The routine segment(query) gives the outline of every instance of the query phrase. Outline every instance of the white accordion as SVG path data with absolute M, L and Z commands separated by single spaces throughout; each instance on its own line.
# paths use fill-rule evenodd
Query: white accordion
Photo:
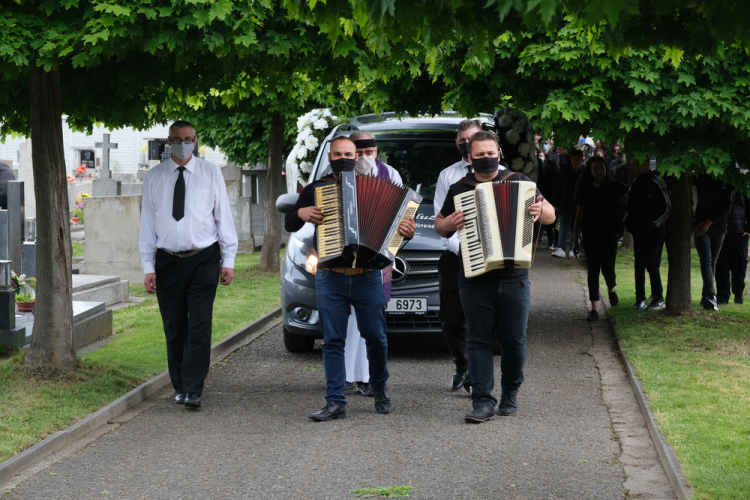
M 478 184 L 475 190 L 454 196 L 455 209 L 463 212 L 465 219 L 464 228 L 459 231 L 460 239 L 460 246 L 466 278 L 471 278 L 496 269 L 530 268 L 532 263 L 533 243 L 533 217 L 529 212 L 529 208 L 536 200 L 536 184 L 528 181 L 498 181 Z

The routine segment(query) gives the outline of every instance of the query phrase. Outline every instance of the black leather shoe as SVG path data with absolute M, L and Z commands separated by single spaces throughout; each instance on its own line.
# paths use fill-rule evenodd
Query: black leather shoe
M 649 311 L 650 310 L 660 310 L 665 308 L 665 304 L 663 298 L 659 297 L 655 297 L 648 306 Z
M 200 395 L 196 393 L 188 393 L 185 397 L 184 404 L 186 408 L 197 408 L 201 407 Z
M 357 383 L 355 388 L 357 392 L 363 396 L 368 397 L 374 397 L 374 393 L 372 388 L 369 383 Z
M 501 416 L 508 416 L 514 414 L 517 410 L 517 394 L 503 394 L 499 403 L 497 413 Z
M 451 389 L 454 391 L 459 390 L 468 380 L 468 368 L 467 370 L 461 371 L 456 370 L 452 376 Z
M 735 295 L 734 302 L 735 304 L 740 305 L 744 304 L 744 301 L 743 296 L 739 295 Z
M 591 310 L 588 314 L 586 318 L 585 317 L 586 321 L 591 322 L 597 321 L 599 319 L 599 315 L 597 311 L 595 310 Z
M 495 420 L 496 416 L 494 411 L 494 407 L 490 406 L 484 406 L 474 410 L 469 414 L 465 415 L 464 420 L 469 423 L 480 423 L 491 420 Z
M 702 305 L 704 309 L 709 310 L 718 311 L 717 301 L 716 300 L 715 296 L 712 296 L 708 297 L 704 297 L 703 300 Z
M 181 405 L 185 403 L 185 401 L 186 395 L 183 393 L 177 393 L 174 399 L 174 404 Z
M 613 292 L 608 292 L 608 296 L 611 308 L 619 305 L 619 298 L 616 292 L 612 291 Z
M 328 402 L 324 408 L 309 415 L 308 418 L 317 421 L 327 421 L 346 418 L 346 407 L 333 402 Z
M 348 391 L 356 388 L 357 384 L 358 383 L 352 382 L 346 382 L 345 387 L 345 391 Z
M 636 302 L 632 308 L 632 310 L 644 310 L 647 308 L 647 304 L 645 299 L 641 298 L 636 298 Z
M 375 407 L 377 412 L 381 414 L 387 414 L 391 412 L 391 401 L 389 393 L 386 386 L 381 387 L 370 387 L 373 392 L 375 400 Z

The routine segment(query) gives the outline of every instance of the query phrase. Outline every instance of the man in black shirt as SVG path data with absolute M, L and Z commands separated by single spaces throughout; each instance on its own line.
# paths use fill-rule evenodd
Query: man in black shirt
M 354 308 L 360 333 L 366 342 L 370 374 L 370 386 L 374 394 L 376 411 L 385 414 L 391 412 L 391 401 L 386 385 L 388 378 L 386 324 L 385 313 L 386 301 L 382 283 L 382 273 L 380 269 L 371 269 L 366 262 L 357 262 L 355 267 L 331 267 L 324 262 L 319 262 L 315 276 L 317 303 L 324 335 L 323 356 L 327 387 L 325 408 L 308 415 L 314 421 L 325 421 L 346 418 L 346 399 L 344 394 L 346 381 L 345 358 L 344 352 L 350 306 Z M 355 143 L 347 137 L 341 136 L 332 140 L 328 155 L 333 176 L 320 179 L 311 183 L 303 189 L 296 204 L 285 216 L 285 229 L 290 232 L 297 232 L 307 222 L 317 225 L 323 224 L 323 210 L 315 204 L 315 189 L 318 185 L 335 181 L 340 173 L 354 171 L 358 157 Z M 410 219 L 401 223 L 398 231 L 407 239 L 412 239 L 416 226 L 414 220 Z
M 494 270 L 472 278 L 466 278 L 462 259 L 460 260 L 459 291 L 467 322 L 469 371 L 472 387 L 473 412 L 465 416 L 466 422 L 479 423 L 495 418 L 494 407 L 498 402 L 492 394 L 494 386 L 494 363 L 492 350 L 496 330 L 501 346 L 502 392 L 498 411 L 499 415 L 511 415 L 517 410 L 517 394 L 523 379 L 523 368 L 526 356 L 526 332 L 530 299 L 530 285 L 527 269 L 502 269 Z M 463 179 L 476 183 L 498 181 L 506 177 L 507 172 L 498 172 L 499 150 L 497 136 L 488 132 L 478 132 L 470 138 L 470 158 L 474 172 Z M 435 229 L 441 237 L 448 238 L 456 231 L 464 227 L 464 214 L 455 210 L 454 196 L 475 188 L 460 182 L 451 186 L 442 208 L 435 221 Z M 535 221 L 541 216 L 541 224 L 549 224 L 555 220 L 554 208 L 537 192 L 537 201 L 528 208 Z M 517 173 L 512 179 L 528 181 L 527 177 Z

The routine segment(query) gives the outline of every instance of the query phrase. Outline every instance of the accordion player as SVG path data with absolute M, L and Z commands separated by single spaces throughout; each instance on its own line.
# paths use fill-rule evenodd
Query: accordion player
M 535 203 L 536 191 L 536 183 L 525 181 L 498 181 L 478 184 L 476 189 L 454 196 L 455 209 L 463 211 L 465 219 L 464 228 L 459 231 L 461 255 L 463 260 L 465 276 L 469 278 L 497 269 L 512 268 L 530 268 L 532 263 L 534 223 L 528 208 Z
M 342 172 L 337 181 L 315 187 L 315 202 L 323 211 L 323 223 L 315 228 L 319 262 L 328 262 L 335 267 L 354 267 L 365 264 L 372 269 L 382 269 L 391 264 L 404 239 L 399 230 L 400 223 L 414 216 L 423 198 L 410 189 L 377 177 L 358 175 L 353 172 Z

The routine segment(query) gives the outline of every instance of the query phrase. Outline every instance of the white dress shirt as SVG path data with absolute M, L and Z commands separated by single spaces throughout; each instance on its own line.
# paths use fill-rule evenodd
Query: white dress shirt
M 462 158 L 460 161 L 446 168 L 439 174 L 434 197 L 434 208 L 435 218 L 440 213 L 451 185 L 455 184 L 459 180 L 473 171 L 469 162 Z M 457 255 L 460 249 L 460 243 L 459 232 L 457 231 L 449 238 L 440 237 L 445 248 Z M 501 164 L 499 170 L 505 169 Z
M 174 189 L 179 173 L 177 164 L 171 158 L 151 169 L 144 180 L 139 245 L 144 274 L 154 273 L 155 252 L 158 247 L 175 252 L 179 252 L 207 248 L 217 241 L 221 244 L 222 267 L 233 268 L 238 245 L 238 241 L 224 180 L 219 167 L 200 158 L 193 156 L 185 166 L 183 174 L 185 185 L 185 208 L 184 217 L 178 222 L 172 216 Z

